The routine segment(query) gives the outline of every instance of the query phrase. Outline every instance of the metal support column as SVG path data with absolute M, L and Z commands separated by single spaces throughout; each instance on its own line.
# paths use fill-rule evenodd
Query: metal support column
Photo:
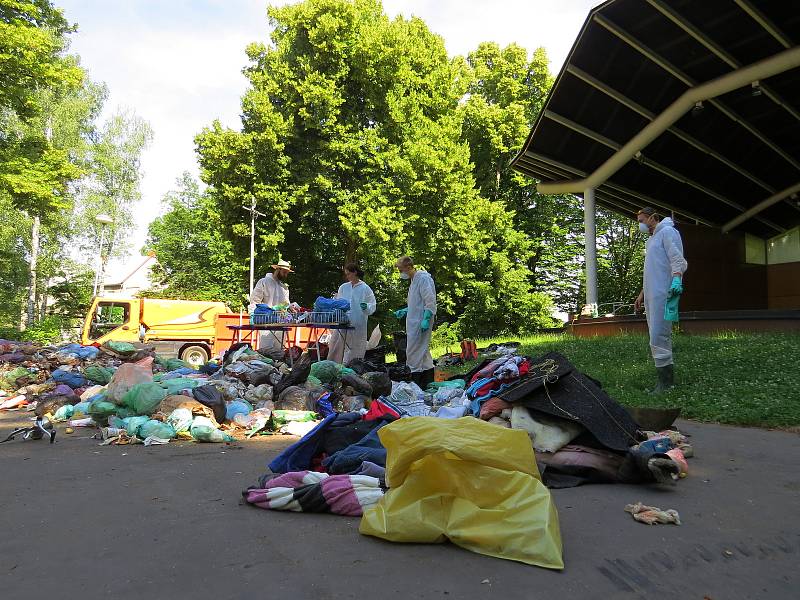
M 584 213 L 585 235 L 585 259 L 586 281 L 586 304 L 592 308 L 593 315 L 595 313 L 598 301 L 597 282 L 597 261 L 596 238 L 596 213 L 595 192 L 595 188 L 587 188 L 584 192 Z

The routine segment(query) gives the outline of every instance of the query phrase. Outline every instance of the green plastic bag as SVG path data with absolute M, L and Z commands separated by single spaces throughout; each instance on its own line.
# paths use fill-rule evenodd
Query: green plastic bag
M 306 383 L 311 384 L 317 386 L 321 386 L 322 384 L 321 380 L 320 380 L 316 377 L 312 375 L 309 375 L 306 381 Z
M 92 402 L 89 408 L 89 415 L 99 424 L 103 425 L 107 423 L 108 417 L 116 413 L 118 408 L 114 403 L 99 399 Z
M 170 358 L 168 359 L 160 357 L 156 357 L 155 362 L 160 366 L 164 368 L 168 371 L 172 371 L 181 368 L 194 368 L 192 365 L 180 359 L 176 358 Z
M 28 370 L 23 367 L 16 367 L 16 368 L 7 373 L 4 378 L 9 384 L 14 384 L 19 378 L 27 376 L 31 374 Z
M 144 439 L 151 437 L 155 437 L 163 439 L 174 439 L 176 436 L 176 432 L 169 424 L 156 420 L 150 420 L 139 426 L 137 437 Z
M 148 416 L 134 416 L 123 419 L 124 427 L 129 435 L 133 436 L 137 436 L 140 426 L 146 423 L 150 420 Z
M 334 361 L 324 360 L 312 364 L 310 372 L 310 376 L 321 382 L 321 383 L 332 384 L 339 380 L 341 375 L 342 366 Z
M 196 388 L 199 384 L 198 380 L 187 378 L 172 378 L 174 379 L 162 380 L 158 384 L 165 390 L 167 395 L 177 395 L 181 390 Z
M 116 412 L 116 416 L 122 419 L 130 418 L 138 415 L 130 408 L 126 407 L 118 407 Z
M 232 437 L 224 433 L 215 427 L 213 423 L 207 418 L 202 416 L 194 417 L 190 431 L 191 436 L 198 442 L 229 442 L 234 441 Z
M 112 341 L 107 341 L 104 345 L 115 352 L 119 354 L 132 354 L 136 352 L 136 347 L 132 344 L 128 342 Z
M 133 410 L 136 414 L 143 415 L 149 415 L 153 413 L 167 394 L 163 388 L 158 384 L 154 383 L 140 383 L 131 387 L 123 397 L 123 404 Z
M 273 421 L 277 424 L 283 424 L 294 421 L 297 422 L 317 421 L 317 416 L 315 412 L 311 411 L 297 410 L 279 410 L 272 410 L 272 415 Z
M 84 369 L 84 374 L 88 379 L 97 384 L 104 385 L 109 383 L 114 373 L 114 370 L 106 367 L 98 366 L 89 366 Z

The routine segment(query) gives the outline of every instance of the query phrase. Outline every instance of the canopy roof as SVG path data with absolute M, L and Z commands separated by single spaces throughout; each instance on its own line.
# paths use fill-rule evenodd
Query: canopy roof
M 601 166 L 611 175 L 594 179 L 598 204 L 629 215 L 645 204 L 676 212 L 685 219 L 728 230 L 738 228 L 768 238 L 800 224 L 800 38 L 800 13 L 796 2 L 779 0 L 609 0 L 591 11 L 521 152 L 511 162 L 515 169 L 540 180 L 541 193 L 579 192 L 579 180 L 589 177 Z M 769 73 L 763 78 L 743 79 L 759 72 Z M 731 91 L 718 94 L 723 80 Z M 618 161 L 616 170 L 603 163 Z M 697 96 L 711 89 L 711 95 Z

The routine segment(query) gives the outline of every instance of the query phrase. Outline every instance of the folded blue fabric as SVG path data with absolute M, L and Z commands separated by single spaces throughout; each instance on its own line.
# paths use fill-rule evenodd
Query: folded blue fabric
M 62 383 L 67 385 L 74 390 L 83 386 L 88 382 L 85 377 L 79 373 L 71 371 L 67 371 L 62 369 L 57 369 L 51 373 L 51 376 L 54 381 L 58 383 Z
M 352 412 L 347 413 L 332 414 L 327 417 L 313 429 L 296 443 L 290 446 L 268 464 L 268 468 L 274 473 L 284 473 L 292 471 L 309 470 L 313 458 L 322 452 L 320 448 L 323 441 L 323 433 L 332 426 L 341 426 L 361 420 L 360 413 Z
M 360 441 L 341 450 L 324 459 L 322 465 L 332 474 L 344 474 L 353 473 L 359 470 L 364 462 L 368 462 L 385 467 L 386 461 L 386 450 L 382 445 L 378 436 L 378 431 L 388 423 L 382 423 L 365 436 Z
M 349 300 L 341 299 L 332 299 L 319 296 L 314 303 L 314 311 L 321 312 L 330 312 L 337 310 L 350 311 L 350 304 Z
M 258 303 L 260 304 L 256 304 L 256 306 L 253 312 L 253 314 L 262 314 L 274 312 L 274 310 L 269 306 L 270 305 Z

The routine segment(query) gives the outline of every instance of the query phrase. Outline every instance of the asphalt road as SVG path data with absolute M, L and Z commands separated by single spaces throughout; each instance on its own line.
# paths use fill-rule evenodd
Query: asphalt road
M 674 487 L 598 485 L 553 491 L 561 522 L 566 567 L 562 573 L 470 553 L 452 545 L 402 545 L 362 536 L 358 532 L 358 519 L 337 516 L 272 512 L 240 504 L 241 492 L 265 470 L 267 461 L 295 438 L 269 438 L 236 445 L 177 443 L 164 447 L 99 447 L 84 429 L 71 436 L 62 435 L 52 447 L 44 441 L 14 441 L 0 445 L 0 594 L 6 598 L 193 598 L 307 598 L 322 599 L 417 598 L 481 599 L 588 598 L 617 599 L 661 597 L 722 600 L 745 598 L 796 599 L 800 588 L 800 470 L 800 438 L 798 434 L 679 422 L 681 430 L 692 435 L 696 458 L 690 460 L 690 476 Z M 684 525 L 649 526 L 635 522 L 623 509 L 624 504 L 637 501 L 679 511 Z M 21 414 L 0 415 L 0 434 L 9 430 Z

